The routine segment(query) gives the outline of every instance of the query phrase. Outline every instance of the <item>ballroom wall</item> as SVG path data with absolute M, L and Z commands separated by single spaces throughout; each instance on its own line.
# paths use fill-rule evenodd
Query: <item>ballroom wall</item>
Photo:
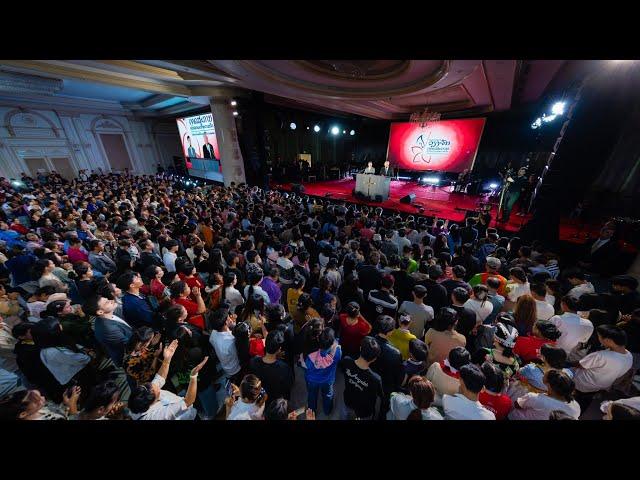
M 0 106 L 0 176 L 11 178 L 19 177 L 21 172 L 33 173 L 34 168 L 42 167 L 48 170 L 57 170 L 69 177 L 76 175 L 80 169 L 94 170 L 101 168 L 105 171 L 115 171 L 114 165 L 129 165 L 132 172 L 142 174 L 155 173 L 158 163 L 166 167 L 173 163 L 173 155 L 181 155 L 177 128 L 173 120 L 138 118 L 130 114 L 114 114 L 95 111 L 66 109 L 24 108 L 20 105 L 3 102 Z M 119 158 L 108 158 L 116 152 Z M 117 150 L 108 146 L 117 145 Z

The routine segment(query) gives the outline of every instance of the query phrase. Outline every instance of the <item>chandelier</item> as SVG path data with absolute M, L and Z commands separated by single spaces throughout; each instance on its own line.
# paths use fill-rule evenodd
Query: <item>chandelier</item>
M 432 110 L 427 107 L 425 107 L 423 111 L 415 112 L 411 114 L 410 118 L 410 122 L 416 123 L 420 123 L 420 127 L 425 127 L 427 123 L 432 122 L 436 122 L 440 120 L 441 114 Z

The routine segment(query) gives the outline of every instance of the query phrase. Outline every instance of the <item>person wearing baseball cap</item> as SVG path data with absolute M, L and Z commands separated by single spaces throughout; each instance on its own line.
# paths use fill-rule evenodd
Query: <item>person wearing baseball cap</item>
M 481 284 L 486 285 L 486 282 L 489 277 L 496 277 L 500 282 L 500 287 L 496 290 L 499 295 L 505 296 L 506 294 L 507 279 L 499 273 L 501 266 L 501 260 L 495 257 L 490 256 L 486 258 L 485 268 L 485 272 L 476 274 L 470 279 L 469 284 L 472 287 Z

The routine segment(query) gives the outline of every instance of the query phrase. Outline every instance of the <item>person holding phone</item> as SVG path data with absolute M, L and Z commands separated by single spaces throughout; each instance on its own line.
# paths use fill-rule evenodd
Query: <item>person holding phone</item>
M 193 405 L 196 399 L 198 384 L 198 374 L 207 362 L 209 357 L 205 357 L 202 361 L 191 370 L 190 381 L 185 396 L 181 397 L 171 392 L 162 389 L 168 375 L 171 360 L 178 346 L 178 341 L 174 339 L 163 351 L 163 361 L 161 366 L 152 382 L 138 385 L 132 392 L 128 402 L 132 420 L 192 420 L 196 417 L 197 412 Z
M 232 391 L 230 396 L 225 400 L 226 410 L 226 420 L 262 420 L 265 406 L 268 396 L 262 385 L 262 383 L 258 377 L 252 374 L 248 374 L 243 379 L 239 387 L 232 383 L 230 384 Z

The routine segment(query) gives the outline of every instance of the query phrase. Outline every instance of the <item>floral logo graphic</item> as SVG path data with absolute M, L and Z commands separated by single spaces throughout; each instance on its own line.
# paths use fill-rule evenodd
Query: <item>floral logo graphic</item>
M 425 155 L 426 151 L 426 145 L 424 135 L 421 134 L 416 141 L 416 145 L 412 146 L 411 150 L 413 154 L 413 163 L 418 163 L 423 162 L 428 164 L 431 160 L 431 155 Z M 427 142 L 429 139 L 427 136 Z
M 451 141 L 444 139 L 432 139 L 427 136 L 426 139 L 423 133 L 416 140 L 416 144 L 411 147 L 411 149 L 413 156 L 413 163 L 418 163 L 422 162 L 427 164 L 431 162 L 432 156 L 434 154 L 439 155 L 449 153 L 451 146 Z

